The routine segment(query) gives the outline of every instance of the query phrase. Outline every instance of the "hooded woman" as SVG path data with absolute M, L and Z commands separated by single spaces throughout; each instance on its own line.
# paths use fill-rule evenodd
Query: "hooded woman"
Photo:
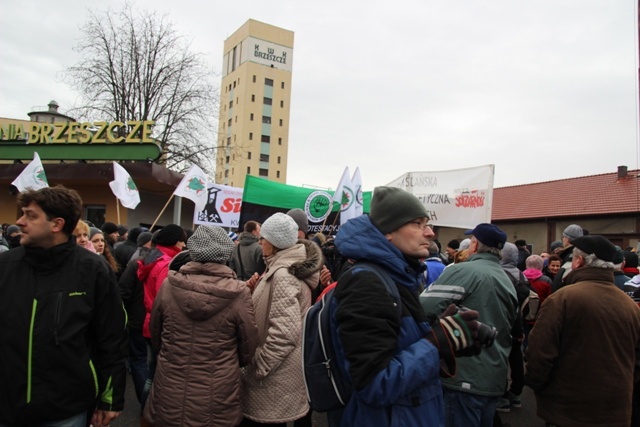
M 250 290 L 244 282 L 237 280 L 235 273 L 226 265 L 234 248 L 234 244 L 222 228 L 215 226 L 200 226 L 187 241 L 192 261 L 182 266 L 178 272 L 170 271 L 155 299 L 149 324 L 152 345 L 158 353 L 157 367 L 153 383 L 144 411 L 145 419 L 158 426 L 237 426 L 242 419 L 239 383 L 240 367 L 249 363 L 257 345 L 257 332 Z
M 267 268 L 256 286 L 252 296 L 254 304 L 259 333 L 259 345 L 249 366 L 243 369 L 241 383 L 241 399 L 244 418 L 242 426 L 271 425 L 284 425 L 288 422 L 300 419 L 306 416 L 309 410 L 301 366 L 302 319 L 312 300 L 312 291 L 318 284 L 320 271 L 323 264 L 322 254 L 318 245 L 306 240 L 298 240 L 298 225 L 291 217 L 282 213 L 276 213 L 262 224 L 259 240 Z

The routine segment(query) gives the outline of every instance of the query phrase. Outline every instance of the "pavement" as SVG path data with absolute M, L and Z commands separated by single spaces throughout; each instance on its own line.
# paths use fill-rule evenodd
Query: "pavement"
M 513 409 L 508 413 L 499 413 L 504 426 L 514 427 L 544 427 L 544 421 L 536 416 L 536 406 L 535 397 L 531 389 L 525 387 L 522 396 L 522 407 Z M 120 417 L 111 423 L 111 427 L 131 427 L 140 426 L 140 406 L 136 398 L 131 377 L 128 376 L 126 393 L 125 408 Z M 314 427 L 327 427 L 326 417 L 325 414 L 315 413 L 313 416 L 313 421 Z M 293 424 L 289 423 L 290 427 Z

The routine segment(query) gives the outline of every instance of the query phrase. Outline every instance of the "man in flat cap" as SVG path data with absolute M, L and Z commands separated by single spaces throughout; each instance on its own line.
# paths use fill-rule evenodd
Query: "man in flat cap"
M 508 358 L 512 344 L 511 330 L 516 318 L 518 303 L 514 286 L 500 265 L 501 251 L 508 237 L 500 228 L 492 224 L 483 223 L 464 233 L 471 236 L 469 250 L 472 255 L 464 262 L 447 267 L 442 274 L 420 298 L 421 303 L 428 318 L 432 321 L 450 304 L 462 305 L 480 313 L 479 321 L 497 328 L 497 335 L 492 346 L 484 349 L 479 356 L 457 359 L 457 373 L 455 377 L 443 379 L 446 427 L 492 427 L 497 403 L 500 397 L 504 394 L 508 371 Z
M 600 235 L 589 235 L 573 239 L 572 271 L 565 278 L 566 286 L 550 295 L 542 305 L 534 327 L 530 334 L 527 352 L 527 371 L 524 381 L 535 391 L 537 402 L 537 414 L 549 423 L 561 426 L 631 426 L 633 384 L 638 379 L 637 356 L 640 346 L 640 311 L 634 301 L 615 286 L 613 274 L 616 249 L 610 241 Z

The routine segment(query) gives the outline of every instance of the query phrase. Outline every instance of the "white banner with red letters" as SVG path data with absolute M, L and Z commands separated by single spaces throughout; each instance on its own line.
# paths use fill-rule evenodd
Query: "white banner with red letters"
M 476 167 L 443 171 L 408 172 L 386 185 L 402 188 L 418 197 L 426 207 L 430 217 L 430 223 L 436 225 L 471 229 L 480 223 L 490 223 L 491 219 L 494 173 L 494 164 Z
M 243 194 L 243 188 L 232 187 L 224 185 L 209 183 L 207 187 L 207 201 L 203 210 L 194 212 L 194 224 L 207 225 L 215 225 L 234 229 L 238 228 Z

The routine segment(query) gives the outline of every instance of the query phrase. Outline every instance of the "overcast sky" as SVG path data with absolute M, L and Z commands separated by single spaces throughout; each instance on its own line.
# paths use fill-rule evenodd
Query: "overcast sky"
M 638 85 L 637 13 L 635 0 L 459 0 L 347 1 L 326 0 L 322 2 L 247 0 L 204 2 L 193 0 L 137 0 L 134 9 L 166 12 L 180 33 L 192 39 L 192 50 L 206 54 L 212 70 L 221 71 L 223 41 L 250 18 L 295 32 L 288 176 L 287 184 L 335 188 L 345 167 L 360 168 L 365 191 L 387 183 L 408 171 L 436 171 L 495 164 L 495 187 L 500 187 L 611 172 L 621 165 L 638 169 Z M 63 82 L 63 71 L 78 60 L 73 49 L 81 37 L 80 27 L 88 18 L 87 8 L 120 8 L 121 1 L 112 0 L 4 1 L 0 18 L 0 117 L 28 119 L 26 113 L 55 99 L 64 111 L 72 107 L 77 97 Z

